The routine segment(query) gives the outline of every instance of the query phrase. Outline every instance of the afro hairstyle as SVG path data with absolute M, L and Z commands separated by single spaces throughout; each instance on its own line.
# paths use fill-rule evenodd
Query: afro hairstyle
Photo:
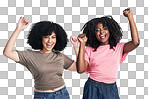
M 53 49 L 54 52 L 58 52 L 64 50 L 65 46 L 66 47 L 68 40 L 67 35 L 64 29 L 59 24 L 48 21 L 42 21 L 34 24 L 33 25 L 28 35 L 27 40 L 28 38 L 27 43 L 33 48 L 31 49 L 38 50 L 42 50 L 43 48 L 42 41 L 42 37 L 44 36 L 51 35 L 53 31 L 56 35 L 56 41 L 57 41 Z

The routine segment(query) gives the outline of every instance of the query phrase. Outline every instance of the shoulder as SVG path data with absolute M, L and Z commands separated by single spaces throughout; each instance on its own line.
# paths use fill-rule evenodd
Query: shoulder
M 63 58 L 67 57 L 68 56 L 63 53 L 57 52 L 59 53 L 56 53 L 57 56 Z
M 54 57 L 58 58 L 56 57 L 61 58 L 65 55 L 63 53 L 59 52 L 52 52 L 53 57 Z
M 125 44 L 127 42 L 120 42 L 122 43 L 117 43 L 116 47 L 118 47 L 122 48 Z
M 91 56 L 92 52 L 94 52 L 94 48 L 90 46 L 87 46 L 85 49 L 85 56 Z
M 18 55 L 31 56 L 34 54 L 35 54 L 39 51 L 30 50 L 32 49 L 28 49 L 23 51 L 17 50 L 15 51 L 19 54 Z
M 126 42 L 120 42 L 122 43 L 117 43 L 116 48 L 115 46 L 115 50 L 119 50 L 120 51 L 121 50 L 122 51 L 124 47 L 124 44 L 125 46 Z
M 36 54 L 40 51 L 30 50 L 32 49 L 27 49 L 25 52 L 29 54 Z
M 88 51 L 93 51 L 95 49 L 90 46 L 88 46 L 84 49 Z
M 57 55 L 58 57 L 64 59 L 65 60 L 67 60 L 72 59 L 67 55 L 66 55 L 63 53 L 58 52 Z
M 64 54 L 60 52 L 54 52 L 53 51 L 54 55 L 62 56 Z

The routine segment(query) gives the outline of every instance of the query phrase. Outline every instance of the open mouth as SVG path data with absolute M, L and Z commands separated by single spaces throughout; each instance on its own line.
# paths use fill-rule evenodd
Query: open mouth
M 46 44 L 47 48 L 51 48 L 53 44 Z
M 106 38 L 106 35 L 100 35 L 99 37 L 102 39 Z

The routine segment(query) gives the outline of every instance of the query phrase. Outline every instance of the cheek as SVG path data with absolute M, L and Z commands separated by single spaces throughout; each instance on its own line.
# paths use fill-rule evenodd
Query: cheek
M 106 31 L 107 35 L 111 34 L 109 32 L 109 31 Z
M 96 38 L 99 38 L 100 33 L 98 32 L 95 33 Z
M 46 39 L 42 39 L 42 43 L 44 44 L 48 41 Z
M 56 43 L 56 39 L 52 40 L 55 42 L 53 43 Z
M 110 36 L 109 32 L 107 33 L 108 37 Z

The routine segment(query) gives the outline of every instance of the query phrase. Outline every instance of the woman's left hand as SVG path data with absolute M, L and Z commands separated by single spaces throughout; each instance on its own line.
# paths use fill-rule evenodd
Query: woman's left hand
M 129 8 L 128 8 L 123 11 L 123 15 L 126 17 L 128 17 L 132 15 L 133 17 L 133 13 L 131 9 Z
M 134 20 L 133 14 L 130 8 L 128 8 L 124 10 L 123 13 L 126 18 L 127 16 L 129 21 L 130 27 L 132 40 L 130 41 L 125 44 L 123 49 L 123 53 L 127 53 L 130 52 L 139 46 L 140 42 L 140 41 L 137 28 Z
M 70 40 L 73 45 L 74 46 L 78 46 L 79 44 L 79 42 L 77 38 L 78 37 L 72 36 L 71 35 Z

